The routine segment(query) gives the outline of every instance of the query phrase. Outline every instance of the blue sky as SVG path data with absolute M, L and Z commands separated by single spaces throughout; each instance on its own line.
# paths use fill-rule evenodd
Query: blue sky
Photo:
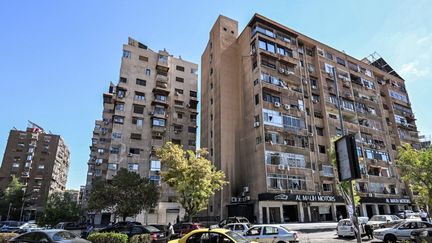
M 239 26 L 242 30 L 254 13 L 257 12 L 357 58 L 362 58 L 376 51 L 390 63 L 407 81 L 407 86 L 420 131 L 428 135 L 432 134 L 432 126 L 427 122 L 432 120 L 432 114 L 429 110 L 427 97 L 432 91 L 432 83 L 429 79 L 432 73 L 432 22 L 430 18 L 432 4 L 428 0 L 407 1 L 385 0 L 378 1 L 374 0 L 350 1 L 346 0 L 316 1 L 287 0 L 283 1 L 239 1 L 235 0 L 207 1 L 117 1 L 110 0 L 90 1 L 85 0 L 63 1 L 0 1 L 0 80 L 3 91 L 0 97 L 0 108 L 3 112 L 0 127 L 0 156 L 4 151 L 9 131 L 13 126 L 24 130 L 28 120 L 35 121 L 46 129 L 63 136 L 71 151 L 71 164 L 68 181 L 68 188 L 79 188 L 85 181 L 90 142 L 95 119 L 100 119 L 102 108 L 102 93 L 106 91 L 110 81 L 118 80 L 122 47 L 129 35 L 156 50 L 166 48 L 170 53 L 199 64 L 201 54 L 208 39 L 208 33 L 219 13 L 239 21 Z

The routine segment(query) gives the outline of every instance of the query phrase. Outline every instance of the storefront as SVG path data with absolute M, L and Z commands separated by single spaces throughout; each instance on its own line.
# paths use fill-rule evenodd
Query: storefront
M 346 215 L 346 209 L 344 201 L 341 196 L 327 195 L 286 194 L 266 193 L 258 194 L 258 223 L 277 223 L 300 222 L 336 221 L 339 215 Z
M 388 198 L 366 197 L 361 197 L 360 215 L 363 216 L 372 217 L 373 215 L 396 214 L 398 211 L 406 209 L 412 209 L 413 207 L 410 198 Z

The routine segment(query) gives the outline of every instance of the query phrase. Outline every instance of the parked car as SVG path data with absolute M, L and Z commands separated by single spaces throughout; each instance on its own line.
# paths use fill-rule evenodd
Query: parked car
M 379 228 L 383 228 L 390 227 L 403 221 L 403 220 L 398 217 L 394 215 L 373 215 L 369 220 L 367 224 L 371 226 L 374 230 Z
M 86 225 L 84 224 L 79 223 L 75 222 L 61 222 L 54 226 L 55 229 L 73 230 L 81 230 L 86 228 Z
M 413 230 L 432 227 L 432 224 L 426 222 L 418 221 L 404 221 L 390 228 L 388 228 L 378 229 L 374 230 L 373 234 L 376 239 L 382 240 L 386 243 L 390 242 L 394 242 L 402 240 L 410 240 L 411 238 L 411 233 Z
M 242 235 L 250 228 L 253 226 L 249 223 L 228 223 L 230 224 L 226 224 L 223 228 L 228 229 L 234 232 L 238 233 Z
M 112 225 L 115 226 L 123 226 L 138 225 L 143 225 L 139 222 L 133 221 L 119 221 L 121 222 L 117 222 Z
M 411 237 L 411 241 L 418 243 L 428 242 L 432 242 L 432 228 L 423 228 L 421 229 L 417 229 L 412 231 L 411 234 L 410 239 Z
M 343 219 L 339 221 L 337 227 L 337 233 L 338 237 L 345 237 L 349 236 L 350 237 L 354 237 L 356 236 L 355 231 L 350 219 Z M 358 217 L 359 222 L 361 227 L 360 228 L 361 236 L 367 235 L 366 234 L 366 233 L 364 225 L 367 224 L 368 220 L 368 217 Z
M 71 243 L 91 243 L 91 242 L 83 239 L 68 231 L 59 229 L 49 229 L 51 230 L 47 230 L 35 231 L 22 234 L 8 241 L 11 242 L 21 242 L 19 243 L 26 242 L 33 242 L 31 243 L 38 242 L 48 242 Z
M 289 230 L 283 226 L 279 225 L 254 225 L 248 230 L 244 233 L 244 237 L 247 239 L 256 241 L 261 242 L 288 242 L 290 243 L 295 242 L 299 242 L 299 236 L 297 232 Z
M 169 241 L 168 243 L 196 243 L 205 242 L 214 243 L 212 242 L 219 243 L 258 243 L 247 239 L 239 234 L 232 231 L 225 229 L 217 228 L 211 229 L 203 228 L 201 229 L 194 230 L 183 236 L 182 238 Z
M 179 238 L 193 230 L 203 228 L 201 224 L 199 223 L 184 222 L 182 223 L 178 223 L 173 225 L 175 236 L 172 236 Z
M 3 224 L 0 229 L 1 234 L 2 233 L 7 233 L 16 232 L 21 228 L 19 228 L 22 224 L 22 222 L 16 221 L 3 221 L 2 224 Z
M 158 229 L 162 232 L 167 236 L 169 236 L 169 232 L 170 233 L 167 225 L 159 224 L 153 224 L 149 225 L 152 226 Z
M 130 238 L 135 235 L 144 234 L 150 234 L 151 236 L 152 242 L 157 243 L 159 242 L 164 243 L 168 240 L 165 234 L 161 231 L 155 227 L 147 225 L 148 226 L 138 225 L 128 225 L 126 226 L 115 226 L 107 228 L 102 229 L 97 232 L 99 232 L 103 233 L 104 232 L 115 232 L 122 233 L 126 234 Z
M 20 233 L 25 233 L 34 231 L 43 230 L 44 228 L 37 225 L 38 224 L 32 223 L 25 223 L 21 225 L 20 225 L 18 230 L 15 232 Z
M 399 218 L 404 219 L 408 216 L 412 215 L 413 214 L 415 213 L 411 210 L 401 210 L 396 213 L 396 214 Z
M 219 222 L 218 225 L 221 229 L 222 228 L 227 224 L 232 223 L 250 223 L 248 219 L 244 217 L 239 217 L 235 216 L 237 217 L 229 217 Z

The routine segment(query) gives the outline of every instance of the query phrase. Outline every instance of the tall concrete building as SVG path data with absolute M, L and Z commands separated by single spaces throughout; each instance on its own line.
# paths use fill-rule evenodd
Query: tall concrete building
M 54 192 L 62 192 L 65 190 L 69 167 L 69 159 L 70 153 L 66 144 L 61 136 L 45 132 L 39 125 L 29 122 L 29 125 L 25 131 L 21 131 L 16 129 L 11 130 L 9 136 L 2 163 L 0 170 L 0 188 L 5 189 L 14 175 L 25 187 L 26 197 L 30 206 L 24 209 L 24 218 L 34 218 L 36 212 L 40 212 L 44 210 L 45 203 L 49 195 Z
M 395 165 L 396 147 L 405 141 L 419 147 L 418 133 L 404 81 L 385 60 L 376 54 L 361 60 L 355 58 L 256 13 L 239 35 L 237 21 L 220 15 L 210 32 L 209 40 L 201 58 L 201 146 L 209 148 L 211 161 L 225 172 L 231 183 L 211 199 L 208 213 L 214 216 L 242 215 L 260 223 L 301 222 L 336 220 L 339 215 L 346 217 L 346 208 L 342 197 L 337 194 L 334 176 L 335 170 L 329 160 L 328 148 L 332 137 L 344 134 L 338 118 L 342 117 L 344 132 L 356 135 L 362 178 L 356 181 L 356 188 L 361 198 L 361 206 L 357 209 L 360 215 L 388 214 L 396 212 L 400 209 L 412 207 L 410 192 L 401 178 Z
M 103 107 L 102 120 L 97 120 L 93 133 L 86 188 L 87 199 L 93 179 L 97 177 L 109 180 L 114 176 L 119 168 L 126 168 L 130 171 L 135 172 L 161 186 L 161 198 L 155 210 L 138 216 L 137 220 L 146 223 L 173 223 L 178 216 L 184 214 L 184 210 L 175 202 L 176 192 L 160 181 L 160 171 L 164 169 L 154 151 L 168 141 L 182 145 L 187 149 L 195 150 L 197 123 L 197 64 L 172 56 L 165 50 L 157 52 L 153 51 L 143 44 L 130 38 L 127 44 L 123 46 L 123 54 L 121 64 L 119 81 L 115 84 L 111 83 L 108 92 L 103 94 Z M 105 223 L 112 220 L 110 212 L 106 212 L 101 215 L 96 215 L 95 223 Z

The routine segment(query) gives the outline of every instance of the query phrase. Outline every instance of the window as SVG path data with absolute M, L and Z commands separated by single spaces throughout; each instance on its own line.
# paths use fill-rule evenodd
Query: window
M 264 228 L 263 226 L 264 232 L 263 234 L 266 235 L 276 235 L 280 232 L 278 232 L 278 228 L 270 226 L 265 226 Z
M 19 168 L 20 167 L 19 163 L 13 163 L 12 166 L 14 168 Z
M 259 94 L 256 94 L 255 97 L 255 105 L 258 105 L 259 103 Z M 211 101 L 211 103 L 212 103 L 212 102 Z
M 191 133 L 196 133 L 196 127 L 190 127 L 189 125 L 188 130 L 188 132 Z
M 139 170 L 139 164 L 137 163 L 129 163 L 128 165 L 128 169 L 129 171 L 133 171 L 135 172 Z
M 129 148 L 129 153 L 132 154 L 140 154 L 140 149 L 138 148 Z
M 122 98 L 124 98 L 126 93 L 126 90 L 119 89 L 117 92 L 117 97 Z
M 374 91 L 375 87 L 375 84 L 371 81 L 361 78 L 363 85 L 368 89 L 373 89 Z
M 133 112 L 137 114 L 143 114 L 144 112 L 144 106 L 140 105 L 138 105 L 134 104 L 133 107 Z
M 176 87 L 175 92 L 175 94 L 178 95 L 183 95 L 184 91 L 181 89 L 177 89 Z
M 44 165 L 38 165 L 37 169 L 42 170 L 44 169 Z
M 197 95 L 197 92 L 195 91 L 190 91 L 190 97 L 195 97 L 196 99 Z
M 181 145 L 181 140 L 179 139 L 173 139 L 170 141 L 174 144 Z
M 184 83 L 182 82 L 184 82 L 184 78 L 178 77 L 177 76 L 175 80 L 178 82 Z
M 333 74 L 333 69 L 334 67 L 332 65 L 325 63 L 325 72 L 331 74 Z
M 177 119 L 183 119 L 183 113 L 178 112 L 176 113 L 175 113 L 177 117 Z
M 138 79 L 136 79 L 136 84 L 142 86 L 146 86 L 146 80 Z
M 297 130 L 305 128 L 304 120 L 302 119 L 290 116 L 284 115 L 283 118 L 283 127 L 286 129 L 292 129 Z
M 163 101 L 164 103 L 167 99 L 167 97 L 163 95 L 157 94 L 155 94 L 155 100 L 159 101 Z
M 127 83 L 127 78 L 121 77 L 120 77 L 119 81 L 123 83 Z
M 333 55 L 330 53 L 326 51 L 325 53 L 325 57 L 330 60 L 333 60 Z
M 389 93 L 392 98 L 402 101 L 406 103 L 408 103 L 408 100 L 406 96 L 394 91 L 390 90 Z
M 160 55 L 159 58 L 159 62 L 166 64 L 168 64 L 168 57 L 166 56 Z
M 319 151 L 319 152 L 325 154 L 326 152 L 326 147 L 323 145 L 318 145 Z
M 135 133 L 131 133 L 130 138 L 136 140 L 141 140 L 142 136 L 141 134 Z
M 118 164 L 112 163 L 108 163 L 108 170 L 111 170 L 116 171 L 118 167 Z
M 124 122 L 124 117 L 122 116 L 115 116 L 113 117 L 114 123 L 119 124 L 123 124 Z
M 139 59 L 141 61 L 149 62 L 148 61 L 148 57 L 144 56 L 141 56 L 140 54 Z
M 176 69 L 177 71 L 181 71 L 184 72 L 185 68 L 182 66 L 176 65 Z
M 132 124 L 139 126 L 142 126 L 143 124 L 144 119 L 143 118 L 133 117 L 132 118 Z
M 152 160 L 151 163 L 150 170 L 153 171 L 160 171 L 161 169 L 161 164 L 159 160 Z
M 103 159 L 101 158 L 97 158 L 95 162 L 97 166 L 98 165 L 101 165 L 103 163 Z
M 159 126 L 164 127 L 165 125 L 165 119 L 155 118 L 153 118 L 152 121 L 152 125 L 155 126 Z
M 110 148 L 110 153 L 113 154 L 119 154 L 120 152 L 120 147 L 116 147 L 114 146 Z
M 280 112 L 270 110 L 266 109 L 263 109 L 263 116 L 264 124 L 271 125 L 279 127 L 283 127 L 282 118 L 282 116 Z
M 296 190 L 306 190 L 306 180 L 304 176 L 289 176 L 288 179 L 289 189 Z
M 320 127 L 316 127 L 316 129 L 317 135 L 322 136 L 324 136 L 324 128 Z
M 112 135 L 112 139 L 116 140 L 117 139 L 121 139 L 121 133 L 115 132 L 113 132 Z
M 196 146 L 196 141 L 194 140 L 188 140 L 188 145 L 191 146 Z
M 179 100 L 175 100 L 174 103 L 175 105 L 179 106 L 183 106 L 184 102 Z
M 345 60 L 341 59 L 343 58 L 337 57 L 336 58 L 337 63 L 343 66 L 346 66 Z
M 332 184 L 325 184 L 324 182 L 323 187 L 323 191 L 326 192 L 331 192 L 332 190 Z
M 148 67 L 145 71 L 145 75 L 150 76 L 151 75 L 151 71 Z
M 134 99 L 137 100 L 145 100 L 145 93 L 139 92 L 135 92 L 135 94 Z
M 123 50 L 123 58 L 127 58 L 130 59 L 131 57 L 131 52 L 126 50 Z
M 275 103 L 278 102 L 276 103 L 281 103 L 281 100 L 279 96 L 275 96 L 271 94 L 264 92 L 263 93 L 263 100 L 267 102 Z
M 260 39 L 259 42 L 259 48 L 270 52 L 275 53 L 275 45 L 273 43 L 267 42 L 263 40 Z
M 117 103 L 115 107 L 116 110 L 120 111 L 124 111 L 124 105 L 126 104 L 122 103 Z
M 191 69 L 191 74 L 193 74 L 197 75 L 198 69 L 192 68 Z

